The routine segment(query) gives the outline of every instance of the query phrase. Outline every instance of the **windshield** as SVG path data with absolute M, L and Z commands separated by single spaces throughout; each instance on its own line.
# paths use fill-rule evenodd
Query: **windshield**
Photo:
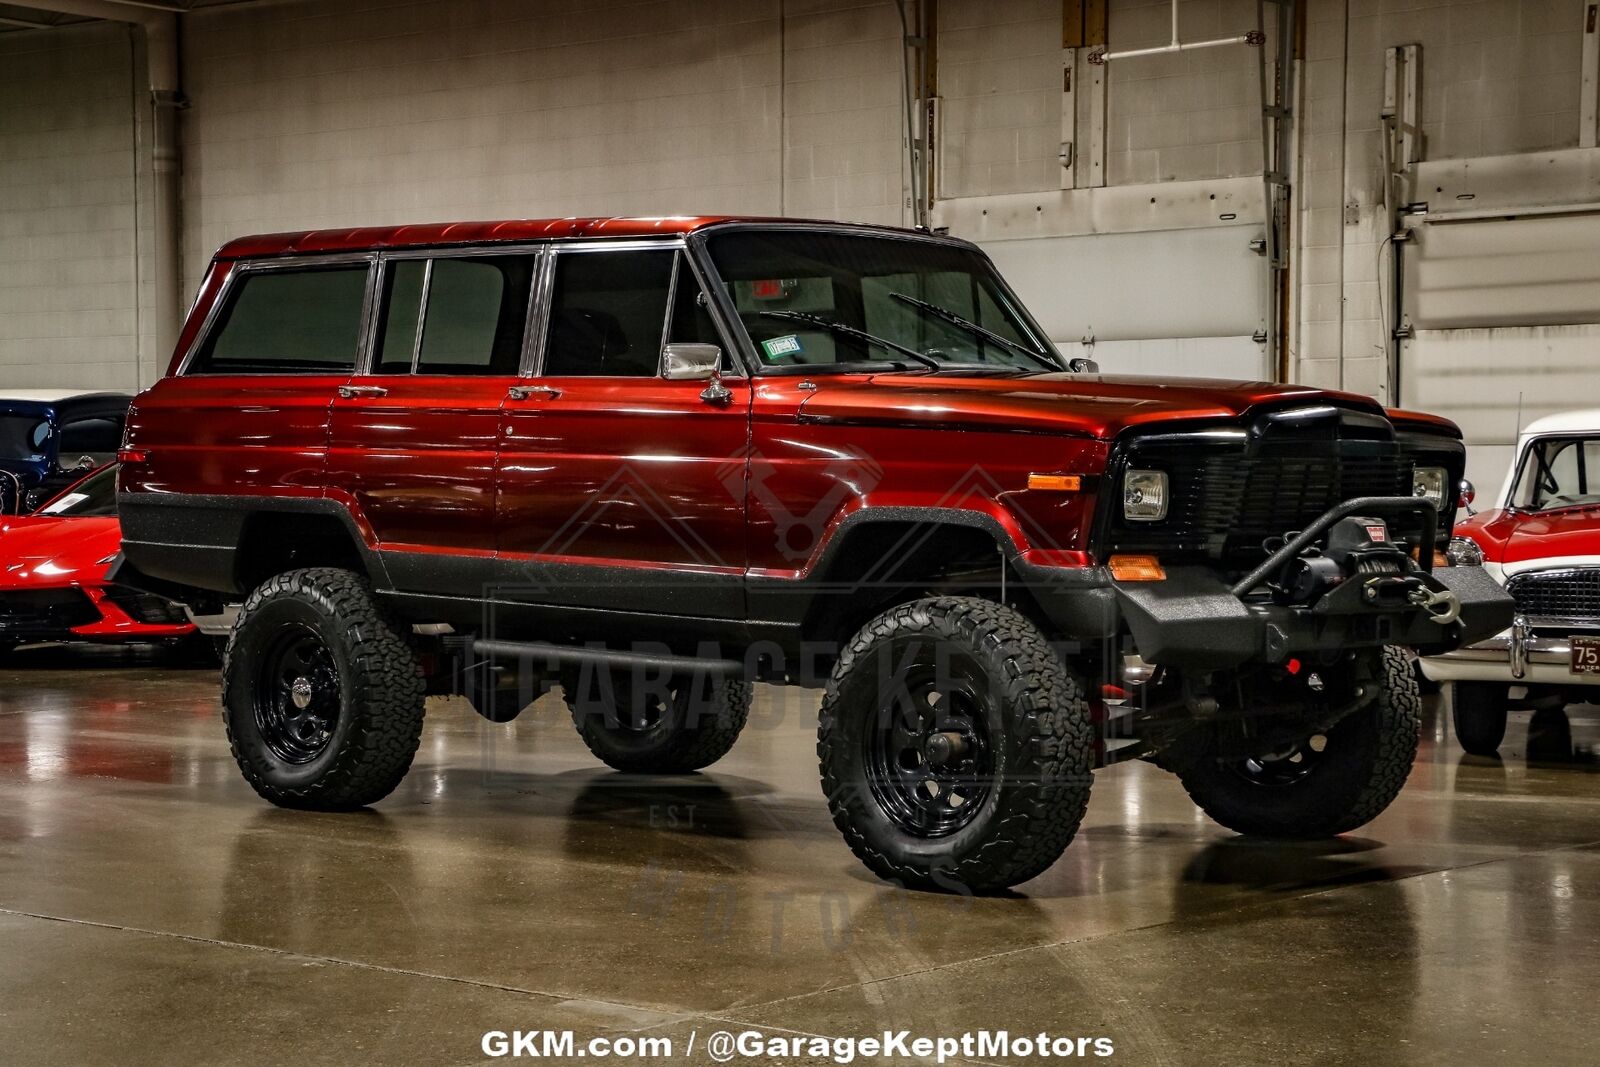
M 917 371 L 955 365 L 1016 372 L 1065 369 L 1053 348 L 1036 331 L 986 259 L 968 248 L 927 240 L 788 229 L 728 232 L 711 236 L 707 248 L 764 366 L 823 368 L 886 363 Z
M 1544 511 L 1571 507 L 1600 505 L 1600 438 L 1559 437 L 1536 440 L 1529 447 L 1523 458 L 1511 504 L 1521 510 Z
M 48 458 L 45 451 L 50 435 L 50 423 L 39 415 L 9 414 L 0 414 L 0 460 L 15 460 L 38 461 Z
M 110 465 L 85 479 L 41 508 L 36 514 L 63 517 L 108 517 L 116 515 L 116 465 Z

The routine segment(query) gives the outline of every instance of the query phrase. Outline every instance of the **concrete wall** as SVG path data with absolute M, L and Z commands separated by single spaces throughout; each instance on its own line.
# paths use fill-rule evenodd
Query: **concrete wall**
M 137 310 L 135 296 L 135 165 L 130 32 L 121 26 L 99 25 L 42 33 L 0 35 L 0 389 L 62 386 L 130 389 L 136 384 Z
M 236 233 L 430 219 L 707 212 L 810 215 L 899 223 L 902 197 L 899 25 L 892 5 L 864 0 L 787 0 L 732 0 L 531 4 L 509 0 L 473 4 L 364 2 L 264 6 L 202 13 L 185 20 L 186 91 L 195 104 L 184 123 L 189 281 L 215 246 Z

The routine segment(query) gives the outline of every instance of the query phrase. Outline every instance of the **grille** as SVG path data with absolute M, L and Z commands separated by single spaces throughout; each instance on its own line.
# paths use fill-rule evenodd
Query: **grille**
M 1171 497 L 1168 517 L 1160 523 L 1140 524 L 1121 519 L 1119 486 L 1106 495 L 1112 511 L 1110 549 L 1204 556 L 1234 565 L 1250 565 L 1264 557 L 1263 541 L 1303 528 L 1340 502 L 1362 496 L 1411 496 L 1413 463 L 1393 446 L 1370 442 L 1348 443 L 1329 441 L 1319 446 L 1262 447 L 1251 453 L 1241 443 L 1219 446 L 1183 441 L 1136 444 L 1129 455 L 1129 467 L 1164 470 L 1168 473 Z M 1420 530 L 1406 530 L 1404 522 L 1391 518 L 1397 540 L 1416 536 Z
M 114 586 L 106 588 L 106 595 L 111 600 L 135 621 L 148 624 L 177 625 L 188 621 L 187 614 L 181 606 L 163 597 L 122 586 Z
M 1520 613 L 1533 618 L 1571 619 L 1593 620 L 1600 619 L 1600 567 L 1532 572 L 1516 575 L 1507 582 L 1507 590 L 1513 598 Z
M 58 634 L 75 627 L 93 623 L 100 618 L 99 612 L 83 591 L 74 588 L 9 593 L 0 596 L 0 635 L 15 636 L 44 636 Z

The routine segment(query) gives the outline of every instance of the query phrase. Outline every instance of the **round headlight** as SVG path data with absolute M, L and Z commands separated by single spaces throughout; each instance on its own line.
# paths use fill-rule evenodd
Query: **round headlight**
M 1427 467 L 1415 469 L 1413 479 L 1413 496 L 1427 500 L 1439 511 L 1445 510 L 1445 489 L 1448 479 L 1447 471 L 1443 468 Z
M 1451 566 L 1482 566 L 1485 558 L 1481 547 L 1471 540 L 1463 537 L 1452 537 L 1445 551 L 1445 558 Z
M 1132 521 L 1158 521 L 1166 517 L 1168 510 L 1168 485 L 1166 472 L 1150 470 L 1128 470 L 1125 475 L 1123 489 L 1123 510 L 1125 519 Z

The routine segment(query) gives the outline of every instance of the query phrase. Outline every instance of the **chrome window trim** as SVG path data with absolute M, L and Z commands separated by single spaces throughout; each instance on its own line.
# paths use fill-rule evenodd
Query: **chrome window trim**
M 727 292 L 726 286 L 706 245 L 708 239 L 722 233 L 756 231 L 792 231 L 897 240 L 914 243 L 929 243 L 966 250 L 976 255 L 986 264 L 1010 307 L 1042 346 L 1041 354 L 1050 353 L 1060 364 L 1055 371 L 1042 371 L 1037 373 L 1065 373 L 1071 371 L 1067 360 L 986 252 L 977 244 L 955 236 L 866 224 L 832 223 L 810 223 L 802 221 L 775 220 L 771 221 L 735 221 L 709 224 L 695 230 L 689 235 L 703 262 L 703 270 L 717 284 L 704 286 L 707 293 L 714 292 L 713 304 L 738 325 L 741 342 L 736 346 L 752 375 L 794 373 L 791 368 L 770 366 L 761 360 Z
M 687 259 L 702 291 L 710 291 L 702 279 L 687 241 L 680 234 L 668 237 L 641 239 L 571 239 L 551 242 L 540 303 L 539 328 L 524 377 L 563 380 L 628 381 L 663 380 L 664 350 L 669 340 L 674 301 L 681 263 Z M 548 337 L 556 273 L 561 255 L 629 251 L 671 251 L 674 256 L 663 323 L 661 347 L 655 375 L 546 375 Z M 728 330 L 715 311 L 716 303 L 712 300 L 713 320 L 728 352 L 737 353 L 737 348 L 728 345 Z M 724 379 L 744 380 L 747 376 L 737 355 L 732 361 L 735 370 L 724 375 Z
M 505 374 L 429 374 L 425 377 L 459 377 L 516 379 L 525 376 L 529 340 L 538 299 L 540 279 L 548 253 L 548 242 L 533 243 L 520 242 L 501 245 L 445 246 L 424 247 L 378 252 L 379 267 L 376 298 L 381 300 L 382 286 L 388 275 L 390 263 L 425 261 L 423 286 L 418 311 L 417 334 L 413 341 L 410 369 L 404 373 L 377 373 L 372 366 L 370 357 L 376 354 L 377 331 L 381 326 L 381 309 L 375 308 L 369 357 L 363 364 L 358 376 L 388 378 L 417 376 L 431 288 L 433 262 L 445 259 L 462 259 L 491 256 L 498 257 L 528 256 L 534 259 L 524 332 L 516 370 Z
M 1526 463 L 1535 444 L 1554 439 L 1563 439 L 1577 441 L 1600 441 L 1600 431 L 1555 431 L 1528 436 L 1519 445 L 1516 450 L 1505 496 L 1500 505 L 1503 510 L 1529 510 L 1533 515 L 1541 512 L 1514 507 L 1513 503 L 1520 488 Z
M 379 254 L 375 252 L 360 252 L 281 257 L 255 260 L 233 260 L 227 278 L 209 310 L 205 320 L 172 376 L 177 377 L 262 377 L 274 375 L 308 377 L 344 374 L 348 377 L 364 365 L 370 340 L 374 280 Z M 221 312 L 242 282 L 249 274 L 310 268 L 332 268 L 365 264 L 367 273 L 355 360 L 351 367 L 331 370 L 324 375 L 317 372 L 277 370 L 264 371 L 192 372 L 193 360 L 211 337 Z

